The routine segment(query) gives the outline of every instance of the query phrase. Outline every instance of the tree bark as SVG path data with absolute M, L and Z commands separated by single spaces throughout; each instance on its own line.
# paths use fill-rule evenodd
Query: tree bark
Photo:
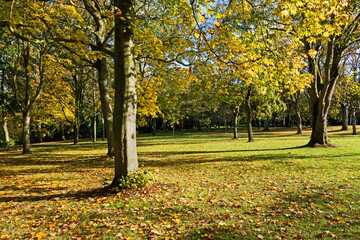
M 299 109 L 296 109 L 296 113 L 297 127 L 297 134 L 302 134 L 302 122 L 301 113 Z
M 265 119 L 264 122 L 264 127 L 263 131 L 269 131 L 270 130 L 269 127 L 269 123 L 268 119 Z
M 3 121 L 2 128 L 4 136 L 4 139 L 6 143 L 10 141 L 9 131 L 7 125 L 7 118 L 5 117 L 3 117 Z
M 295 99 L 293 99 L 293 101 L 295 108 L 296 115 L 297 129 L 297 134 L 302 134 L 302 122 L 301 113 L 299 105 L 300 97 L 301 97 L 301 93 L 298 91 L 295 95 Z
M 246 98 L 246 106 L 247 122 L 248 140 L 248 142 L 253 142 L 254 140 L 253 136 L 252 121 L 252 117 L 251 106 L 250 97 L 251 91 L 249 88 Z
M 184 133 L 184 121 L 182 118 L 180 125 L 181 123 L 181 135 L 185 134 Z
M 75 74 L 72 76 L 73 78 L 75 89 L 75 107 L 74 126 L 74 145 L 78 145 L 79 143 L 79 133 L 81 113 L 81 108 L 82 102 L 81 104 L 82 98 L 82 88 L 80 85 L 80 83 L 77 75 Z
M 96 98 L 95 89 L 93 89 L 93 142 L 96 142 L 97 140 L 97 122 L 96 105 Z
M 237 132 L 238 124 L 238 116 L 239 112 L 240 111 L 237 110 L 233 111 L 233 139 L 238 139 L 238 130 Z
M 323 145 L 331 144 L 330 143 L 327 132 L 327 122 L 328 112 L 330 108 L 331 101 L 339 75 L 339 65 L 342 50 L 335 41 L 335 37 L 332 37 L 332 40 L 327 43 L 326 55 L 325 58 L 322 71 L 320 73 L 320 68 L 318 65 L 319 60 L 315 59 L 315 60 L 308 56 L 308 60 L 309 72 L 315 77 L 309 89 L 310 101 L 310 110 L 312 122 L 312 131 L 310 140 L 308 144 L 310 146 L 314 146 L 318 144 Z M 309 43 L 305 42 L 305 49 L 307 53 L 311 49 Z
M 156 134 L 156 118 L 152 118 L 152 135 L 155 136 Z
M 353 107 L 352 112 L 352 125 L 353 133 L 351 134 L 356 135 L 357 135 L 357 131 L 356 127 L 357 123 L 356 115 L 356 111 Z
M 349 116 L 348 111 L 348 106 L 345 104 L 341 104 L 342 114 L 342 129 L 340 130 L 348 130 L 349 121 L 348 114 Z
M 60 124 L 61 139 L 62 140 L 66 140 L 65 136 L 65 132 L 64 125 L 62 124 Z
M 23 116 L 22 123 L 23 121 L 22 136 L 23 149 L 22 154 L 26 154 L 31 153 L 30 146 L 30 136 L 31 118 L 31 112 L 30 108 L 26 108 L 24 112 L 23 110 Z
M 115 0 L 115 47 L 114 51 L 115 63 L 115 94 L 114 123 L 113 127 L 114 135 L 115 176 L 112 185 L 116 186 L 121 178 L 125 177 L 132 173 L 138 166 L 138 162 L 136 144 L 136 120 L 137 100 L 136 83 L 137 81 L 135 64 L 133 52 L 134 44 L 133 40 L 134 36 L 133 30 L 134 4 L 133 0 Z
M 113 139 L 114 135 L 113 130 L 113 112 L 111 104 L 110 89 L 111 89 L 110 82 L 108 75 L 107 61 L 105 57 L 96 61 L 95 66 L 98 72 L 98 81 L 102 111 L 105 128 L 107 139 L 107 146 L 108 150 L 106 155 L 110 157 L 114 156 L 114 148 Z

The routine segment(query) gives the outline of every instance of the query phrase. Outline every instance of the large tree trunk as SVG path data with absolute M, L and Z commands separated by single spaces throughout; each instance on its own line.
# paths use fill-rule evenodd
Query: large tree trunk
M 310 100 L 310 110 L 312 121 L 312 132 L 310 140 L 308 144 L 310 146 L 314 146 L 318 144 L 323 145 L 330 144 L 327 132 L 327 119 L 332 97 L 337 81 L 339 73 L 338 68 L 341 56 L 341 51 L 338 46 L 334 44 L 334 40 L 328 42 L 326 52 L 326 56 L 323 68 L 321 72 L 317 64 L 318 60 L 315 60 L 308 56 L 309 71 L 314 77 L 314 79 L 309 90 Z M 307 53 L 311 48 L 307 42 L 305 45 Z
M 348 116 L 349 118 L 348 113 L 348 106 L 345 104 L 341 104 L 342 116 L 342 129 L 340 130 L 348 130 L 349 121 L 348 118 L 349 120 Z
M 108 147 L 107 156 L 113 157 L 112 156 L 114 155 L 113 132 L 113 112 L 111 104 L 110 90 L 111 88 L 110 81 L 108 75 L 108 70 L 107 65 L 106 58 L 101 58 L 103 59 L 98 59 L 95 65 L 96 68 L 98 72 L 98 81 L 102 111 L 104 122 L 107 139 L 107 149 Z
M 23 116 L 22 123 L 23 121 L 22 135 L 22 139 L 23 149 L 22 154 L 27 154 L 31 152 L 30 149 L 30 136 L 31 118 L 31 112 L 30 108 L 26 108 L 24 112 L 23 111 Z
M 9 142 L 10 140 L 9 133 L 7 125 L 7 118 L 5 117 L 3 117 L 3 121 L 2 128 L 4 136 L 4 138 L 5 142 Z
M 120 179 L 132 173 L 138 166 L 138 162 L 136 144 L 136 120 L 137 100 L 136 83 L 137 81 L 135 63 L 133 54 L 134 48 L 133 36 L 134 36 L 133 30 L 134 4 L 133 0 L 115 0 L 115 47 L 114 51 L 115 63 L 115 97 L 114 120 L 114 145 L 115 167 L 115 176 L 112 185 L 117 186 Z

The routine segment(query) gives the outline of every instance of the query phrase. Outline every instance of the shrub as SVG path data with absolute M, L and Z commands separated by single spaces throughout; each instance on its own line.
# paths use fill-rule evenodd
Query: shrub
M 135 189 L 145 187 L 151 184 L 155 179 L 154 175 L 150 172 L 138 169 L 139 170 L 137 170 L 129 175 L 129 176 L 124 177 L 119 180 L 117 187 L 121 189 Z
M 16 145 L 16 141 L 13 139 L 9 139 L 11 140 L 7 142 L 3 140 L 0 140 L 0 147 L 12 147 Z

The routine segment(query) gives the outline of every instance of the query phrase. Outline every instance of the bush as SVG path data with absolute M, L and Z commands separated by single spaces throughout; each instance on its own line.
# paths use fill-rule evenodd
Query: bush
M 16 145 L 16 141 L 13 139 L 9 139 L 11 140 L 7 142 L 3 140 L 0 140 L 0 147 L 12 147 Z
M 121 189 L 135 189 L 145 187 L 151 184 L 155 179 L 154 175 L 150 172 L 138 169 L 139 170 L 137 170 L 128 176 L 124 177 L 120 179 L 119 180 L 117 187 Z

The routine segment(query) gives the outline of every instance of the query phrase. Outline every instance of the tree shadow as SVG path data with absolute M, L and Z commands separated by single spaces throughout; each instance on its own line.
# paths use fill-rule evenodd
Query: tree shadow
M 55 194 L 42 195 L 34 196 L 18 196 L 4 197 L 0 197 L 0 202 L 32 202 L 48 200 L 52 201 L 56 201 L 62 199 L 70 199 L 79 200 L 97 197 L 102 197 L 112 195 L 113 193 L 108 191 L 103 188 L 97 188 L 93 189 L 88 189 L 90 190 L 72 192 Z

